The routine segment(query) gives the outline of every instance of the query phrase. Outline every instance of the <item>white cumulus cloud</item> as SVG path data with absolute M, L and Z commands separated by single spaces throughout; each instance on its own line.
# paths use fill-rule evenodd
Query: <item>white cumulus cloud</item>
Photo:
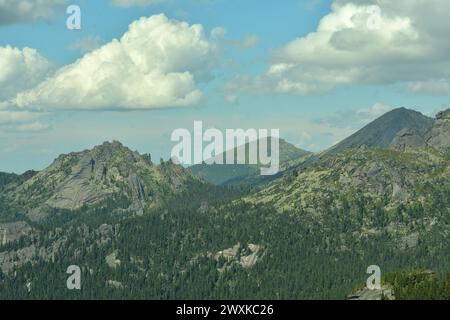
M 193 106 L 201 100 L 202 93 L 198 86 L 200 82 L 209 79 L 216 56 L 215 45 L 206 40 L 202 24 L 189 25 L 185 22 L 168 19 L 164 14 L 138 19 L 130 25 L 128 30 L 119 40 L 115 40 L 87 54 L 73 64 L 63 67 L 52 76 L 33 88 L 18 94 L 14 100 L 15 105 L 22 108 L 37 107 L 48 110 L 67 109 L 98 109 L 122 110 Z
M 0 111 L 0 131 L 29 132 L 37 132 L 44 131 L 50 128 L 50 127 L 47 123 L 43 123 L 42 120 L 47 114 L 42 112 L 22 111 L 10 110 L 5 109 Z
M 25 48 L 21 49 L 9 46 L 0 47 L 0 99 L 5 100 L 11 98 L 20 91 L 31 88 L 43 80 L 48 74 L 51 68 L 51 63 L 39 54 L 35 49 L 29 48 Z M 0 102 L 0 109 L 2 105 Z
M 415 82 L 409 83 L 408 86 L 409 91 L 416 94 L 423 94 L 441 96 L 445 96 L 450 94 L 450 82 L 445 79 L 435 79 L 435 80 Z
M 450 1 L 446 0 L 364 0 L 360 1 L 350 0 L 335 0 L 332 5 L 331 12 L 322 18 L 316 31 L 295 39 L 278 50 L 267 72 L 256 78 L 240 76 L 227 86 L 232 89 L 305 95 L 323 92 L 340 85 L 367 84 L 385 84 L 424 81 L 430 79 L 450 78 L 450 39 L 447 34 L 450 27 Z

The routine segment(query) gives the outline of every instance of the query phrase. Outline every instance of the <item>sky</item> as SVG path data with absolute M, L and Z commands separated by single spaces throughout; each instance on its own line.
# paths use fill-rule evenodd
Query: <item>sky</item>
M 450 8 L 449 0 L 296 0 L 240 0 L 0 0 L 0 171 L 20 173 L 30 169 L 40 170 L 48 166 L 59 154 L 87 149 L 106 141 L 117 140 L 134 150 L 168 159 L 174 143 L 170 141 L 171 132 L 179 128 L 193 129 L 194 120 L 202 120 L 205 128 L 234 129 L 280 129 L 280 136 L 298 147 L 315 152 L 326 149 L 393 108 L 408 107 L 432 116 L 449 105 L 450 81 L 450 40 L 448 36 Z M 70 30 L 65 23 L 70 16 L 66 11 L 70 5 L 78 5 L 81 15 L 81 30 Z

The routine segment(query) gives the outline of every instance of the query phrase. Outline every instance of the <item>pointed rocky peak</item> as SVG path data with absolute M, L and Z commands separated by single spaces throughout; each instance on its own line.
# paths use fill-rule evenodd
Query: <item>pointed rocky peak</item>
M 401 107 L 388 112 L 372 122 L 357 132 L 330 149 L 326 154 L 335 154 L 350 148 L 356 148 L 364 144 L 370 147 L 386 148 L 390 146 L 397 134 L 404 129 L 413 129 L 418 135 L 423 135 L 430 130 L 433 125 L 434 120 L 416 111 Z
M 449 108 L 444 111 L 440 112 L 436 115 L 436 120 L 450 120 L 450 108 Z
M 425 135 L 425 139 L 428 145 L 442 152 L 446 153 L 450 153 L 450 109 L 441 112 L 437 114 L 435 123 L 430 131 Z
M 28 203 L 30 208 L 29 216 L 34 216 L 40 217 L 45 208 L 76 210 L 86 206 L 93 206 L 100 205 L 109 200 L 120 199 L 118 208 L 135 212 L 142 212 L 146 208 L 185 189 L 189 183 L 194 181 L 192 175 L 180 166 L 166 162 L 156 165 L 152 163 L 150 155 L 141 155 L 136 151 L 132 151 L 117 141 L 106 142 L 91 149 L 59 156 L 49 167 L 43 170 L 20 186 L 15 194 L 16 200 Z

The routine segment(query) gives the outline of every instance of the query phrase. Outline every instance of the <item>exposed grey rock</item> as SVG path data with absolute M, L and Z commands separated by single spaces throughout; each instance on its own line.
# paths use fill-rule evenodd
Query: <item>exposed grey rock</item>
M 438 113 L 436 116 L 436 119 L 439 120 L 449 120 L 450 118 L 450 108 L 448 109 L 447 109 Z
M 380 290 L 370 290 L 367 288 L 360 290 L 353 294 L 348 296 L 347 299 L 350 300 L 384 300 L 382 299 L 389 300 L 395 300 L 395 296 L 394 295 L 391 287 L 386 285 L 383 285 Z
M 240 263 L 244 268 L 251 268 L 257 263 L 259 259 L 259 255 L 261 248 L 261 246 L 253 244 L 249 244 L 248 247 L 251 252 L 252 253 L 246 256 L 241 256 Z
M 407 128 L 412 128 L 420 135 L 422 135 L 429 131 L 433 124 L 433 119 L 425 116 L 419 112 L 403 108 L 398 108 L 387 113 L 366 126 L 351 136 L 336 145 L 326 152 L 327 155 L 339 153 L 346 149 L 353 148 L 357 148 L 363 145 L 370 147 L 378 147 L 385 148 L 389 146 L 400 130 Z
M 433 147 L 442 152 L 446 153 L 450 152 L 450 108 L 445 111 L 441 112 L 437 115 L 435 123 L 433 127 L 429 133 L 425 137 L 427 144 Z
M 110 287 L 116 289 L 123 289 L 124 286 L 123 285 L 121 282 L 113 280 L 107 280 L 106 284 Z
M 8 273 L 12 272 L 15 268 L 19 268 L 27 263 L 34 263 L 40 260 L 48 262 L 49 261 L 54 261 L 55 256 L 59 253 L 63 247 L 67 242 L 67 237 L 56 234 L 53 235 L 49 234 L 49 239 L 54 238 L 54 240 L 47 246 L 41 246 L 34 244 L 16 250 L 0 252 L 0 270 L 4 273 Z
M 389 147 L 396 150 L 404 151 L 411 148 L 415 148 L 424 147 L 427 145 L 425 139 L 418 134 L 417 134 L 415 130 L 410 128 L 406 128 L 401 130 L 396 136 Z
M 12 190 L 8 190 L 6 196 L 14 202 L 20 203 L 28 217 L 34 221 L 43 220 L 56 209 L 77 210 L 87 207 L 101 207 L 113 201 L 118 203 L 117 208 L 113 209 L 113 213 L 122 213 L 142 215 L 145 209 L 157 204 L 161 200 L 183 191 L 188 183 L 202 183 L 187 170 L 171 163 L 163 163 L 159 165 L 152 164 L 147 155 L 142 155 L 125 147 L 117 141 L 111 143 L 107 142 L 90 150 L 61 155 L 47 168 L 43 170 Z
M 105 260 L 109 267 L 115 269 L 120 266 L 121 262 L 117 257 L 119 253 L 117 250 L 106 256 Z
M 225 258 L 227 260 L 231 260 L 235 258 L 241 248 L 241 244 L 239 243 L 234 246 L 230 248 L 220 251 L 215 254 L 214 255 L 214 259 L 217 260 L 221 257 Z
M 393 183 L 392 188 L 392 199 L 396 200 L 403 203 L 407 201 L 410 197 L 406 187 L 403 187 L 403 186 L 396 183 Z
M 14 268 L 19 267 L 26 264 L 26 263 L 30 262 L 36 257 L 37 253 L 36 247 L 33 245 L 20 249 L 16 251 L 7 252 L 0 252 L 0 268 L 3 273 L 10 273 Z
M 414 233 L 407 235 L 402 238 L 401 239 L 399 245 L 400 249 L 414 248 L 415 247 L 418 245 L 420 235 L 418 232 L 414 232 Z
M 224 258 L 227 262 L 222 267 L 218 269 L 219 272 L 223 272 L 230 268 L 232 264 L 238 264 L 245 268 L 250 268 L 254 267 L 261 257 L 262 247 L 259 245 L 254 244 L 250 244 L 245 248 L 239 243 L 234 246 L 230 248 L 220 251 L 214 254 L 209 253 L 206 255 L 218 261 L 220 258 Z M 199 257 L 195 257 L 191 261 L 193 264 Z
M 13 242 L 18 240 L 23 236 L 27 236 L 31 233 L 32 229 L 28 224 L 28 223 L 21 221 L 17 222 L 3 224 L 0 224 L 0 245 L 5 245 L 8 243 Z

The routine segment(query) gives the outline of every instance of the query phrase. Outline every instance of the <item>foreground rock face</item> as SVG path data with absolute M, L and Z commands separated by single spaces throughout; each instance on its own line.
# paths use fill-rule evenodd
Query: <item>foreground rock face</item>
M 414 129 L 407 128 L 400 131 L 394 139 L 390 146 L 392 148 L 396 150 L 405 151 L 406 149 L 423 147 L 427 145 L 425 139 L 418 134 L 416 132 Z
M 115 269 L 121 265 L 121 260 L 120 260 L 117 258 L 119 253 L 117 250 L 106 256 L 105 260 L 109 267 Z
M 429 131 L 424 134 L 419 133 L 415 129 L 409 128 L 402 129 L 396 136 L 389 147 L 396 150 L 404 151 L 408 149 L 426 147 L 432 147 L 444 153 L 450 152 L 450 109 L 446 109 L 448 110 L 438 113 L 433 125 Z
M 243 246 L 241 243 L 237 243 L 237 244 L 230 248 L 225 249 L 214 253 L 212 252 L 208 252 L 205 254 L 201 254 L 196 256 L 191 259 L 191 263 L 196 263 L 200 257 L 207 257 L 216 261 L 217 262 L 224 260 L 224 264 L 217 270 L 220 272 L 225 272 L 230 269 L 234 265 L 239 265 L 245 269 L 251 269 L 264 257 L 265 253 L 263 247 L 259 245 L 253 244 L 248 244 L 247 246 Z
M 7 243 L 14 242 L 18 240 L 23 236 L 27 236 L 31 233 L 32 229 L 26 222 L 20 221 L 21 222 L 8 223 L 4 224 L 0 224 L 0 245 L 6 245 Z
M 393 295 L 392 288 L 386 285 L 381 287 L 381 289 L 377 290 L 371 290 L 367 288 L 361 289 L 363 290 L 358 291 L 354 294 L 348 296 L 346 300 L 395 300 L 395 296 Z
M 431 131 L 427 134 L 425 138 L 428 145 L 437 149 L 442 152 L 446 153 L 450 152 L 450 108 L 445 111 L 441 112 L 436 116 L 436 120 L 434 125 Z

